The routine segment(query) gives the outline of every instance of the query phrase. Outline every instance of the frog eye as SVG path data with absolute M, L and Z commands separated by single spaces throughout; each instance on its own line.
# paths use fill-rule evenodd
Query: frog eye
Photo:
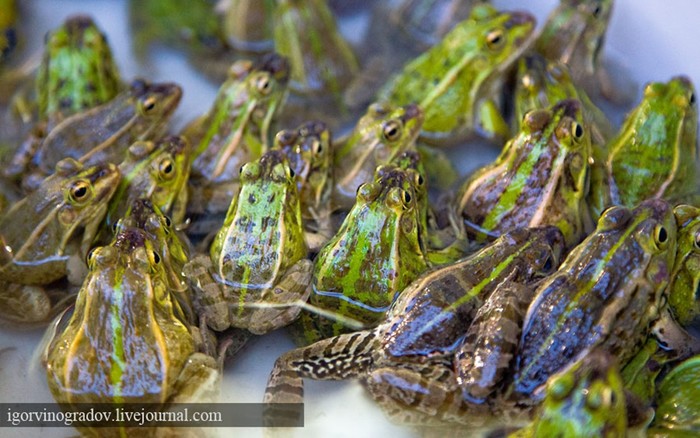
M 296 173 L 292 167 L 289 167 L 289 174 L 291 178 L 294 178 L 296 175 Z
M 161 258 L 159 254 L 154 250 L 151 251 L 151 256 L 153 263 L 157 265 L 161 262 Z
M 93 247 L 87 254 L 86 259 L 86 263 L 88 267 L 92 267 L 91 266 L 94 262 L 94 260 L 95 252 L 98 247 Z M 116 222 L 115 225 L 117 224 Z
M 654 233 L 654 237 L 655 241 L 660 248 L 664 247 L 667 243 L 669 239 L 668 234 L 668 233 L 665 227 L 661 225 L 658 225 L 655 229 Z
M 256 79 L 255 84 L 255 85 L 257 89 L 261 94 L 266 95 L 270 93 L 272 89 L 271 85 L 271 81 L 267 75 L 261 75 L 260 77 Z
M 700 232 L 697 232 L 695 236 L 695 239 L 694 244 L 696 249 L 700 250 Z
M 575 121 L 573 121 L 571 126 L 571 130 L 573 138 L 576 142 L 580 142 L 584 135 L 584 130 L 582 126 L 578 123 Z
M 599 17 L 601 12 L 602 12 L 602 9 L 600 5 L 596 5 L 596 6 L 592 12 L 593 17 L 597 18 Z
M 401 195 L 403 195 L 401 199 L 403 203 L 404 208 L 408 208 L 411 204 L 412 198 L 411 194 L 407 191 L 403 190 Z
M 695 94 L 696 93 L 691 93 L 691 94 L 689 98 L 689 103 L 692 105 L 694 105 L 696 101 Z
M 415 184 L 416 186 L 421 187 L 423 186 L 425 182 L 423 176 L 419 173 L 417 173 L 415 179 Z
M 288 145 L 292 144 L 296 136 L 295 135 L 293 131 L 287 130 L 281 130 L 283 131 L 279 131 L 276 135 L 276 143 L 282 145 Z
M 605 397 L 599 390 L 589 391 L 589 392 L 586 398 L 586 406 L 591 410 L 596 410 L 600 409 L 603 405 Z
M 112 226 L 112 230 L 115 235 L 118 233 L 119 225 L 120 227 L 120 222 L 118 221 L 116 222 L 114 222 Z
M 163 216 L 164 218 L 165 223 L 166 227 L 170 228 L 172 226 L 172 222 L 169 216 Z
M 154 96 L 148 96 L 141 104 L 142 113 L 147 114 L 151 112 L 156 108 L 157 100 Z
M 323 149 L 323 147 L 320 141 L 316 140 L 315 139 L 312 143 L 312 149 L 315 155 L 316 154 L 317 155 L 322 153 Z
M 89 182 L 84 180 L 78 180 L 72 184 L 69 190 L 70 201 L 74 203 L 79 204 L 84 202 L 90 198 L 91 190 L 91 186 Z
M 382 132 L 385 139 L 392 142 L 397 140 L 401 137 L 402 131 L 402 126 L 400 122 L 396 120 L 391 120 L 384 123 L 382 128 Z
M 174 171 L 175 169 L 172 160 L 169 158 L 164 158 L 159 164 L 158 169 L 160 176 L 164 179 L 169 179 L 173 177 L 175 172 Z
M 552 255 L 550 254 L 545 261 L 542 268 L 543 272 L 548 273 L 552 272 L 554 268 L 555 264 Z
M 487 47 L 491 50 L 497 50 L 503 47 L 506 40 L 502 29 L 496 29 L 489 32 L 486 36 L 486 43 Z

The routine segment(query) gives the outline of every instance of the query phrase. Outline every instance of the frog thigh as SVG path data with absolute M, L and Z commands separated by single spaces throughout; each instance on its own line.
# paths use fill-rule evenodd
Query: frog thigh
M 184 275 L 188 278 L 193 289 L 193 306 L 197 314 L 206 316 L 207 325 L 213 330 L 218 331 L 222 331 L 228 328 L 230 319 L 228 302 L 225 298 L 222 288 L 212 277 L 208 269 L 211 265 L 210 259 L 200 254 L 187 264 L 183 270 Z

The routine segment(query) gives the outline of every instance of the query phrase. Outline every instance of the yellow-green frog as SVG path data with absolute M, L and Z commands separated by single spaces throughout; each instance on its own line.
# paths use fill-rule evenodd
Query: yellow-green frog
M 110 202 L 106 217 L 97 241 L 103 245 L 109 243 L 113 236 L 111 231 L 119 220 L 126 214 L 136 200 L 140 198 L 150 199 L 161 212 L 172 217 L 176 224 L 183 223 L 187 198 L 187 183 L 190 167 L 190 144 L 183 136 L 166 136 L 157 141 L 139 141 L 132 144 L 127 151 L 125 159 L 118 165 L 122 178 L 113 198 Z
M 495 100 L 504 74 L 531 42 L 530 37 L 534 28 L 534 17 L 522 12 L 499 12 L 489 4 L 481 4 L 474 7 L 469 18 L 455 26 L 442 40 L 431 49 L 404 66 L 403 70 L 387 83 L 378 93 L 379 99 L 397 105 L 404 105 L 415 102 L 426 114 L 421 134 L 422 138 L 433 143 L 446 142 L 477 132 L 489 136 L 507 136 L 508 129 L 503 120 Z
M 677 220 L 678 230 L 678 246 L 671 276 L 671 281 L 668 292 L 669 306 L 674 316 L 675 320 L 683 326 L 689 326 L 700 314 L 700 208 L 688 205 L 680 205 L 675 207 L 674 212 Z
M 698 389 L 700 385 L 700 355 L 688 359 L 675 367 L 665 376 L 659 385 L 656 399 L 657 407 L 654 420 L 648 431 L 648 437 L 664 437 L 689 438 L 700 434 L 700 398 L 698 398 Z
M 298 305 L 309 297 L 307 289 L 313 269 L 311 261 L 306 259 L 307 251 L 304 240 L 299 197 L 293 172 L 283 152 L 278 150 L 271 150 L 255 161 L 246 164 L 241 168 L 240 189 L 231 202 L 224 224 L 217 234 L 209 250 L 209 257 L 202 255 L 195 257 L 184 269 L 194 289 L 193 298 L 195 309 L 213 330 L 222 331 L 230 327 L 247 329 L 254 334 L 263 334 L 286 325 L 295 319 L 301 309 Z
M 49 297 L 42 287 L 67 276 L 71 284 L 80 284 L 85 274 L 85 257 L 107 210 L 107 206 L 117 187 L 120 177 L 117 167 L 111 163 L 85 168 L 79 163 L 69 158 L 59 162 L 55 173 L 44 181 L 37 191 L 23 198 L 2 214 L 0 218 L 0 282 L 3 286 L 0 298 L 3 319 L 26 323 L 45 321 L 50 315 L 58 299 L 67 296 L 64 289 L 59 297 Z
M 387 164 L 404 151 L 415 147 L 415 142 L 420 132 L 424 117 L 423 111 L 415 104 L 399 106 L 378 102 L 369 106 L 365 115 L 359 119 L 349 136 L 334 146 L 334 167 L 335 183 L 333 193 L 333 203 L 335 207 L 342 209 L 348 209 L 352 207 L 358 187 L 363 183 L 371 181 L 375 170 L 378 165 Z
M 330 131 L 324 122 L 316 120 L 304 123 L 294 130 L 283 130 L 278 132 L 275 138 L 273 148 L 283 150 L 295 174 L 295 178 L 299 191 L 302 217 L 307 234 L 307 245 L 311 249 L 319 249 L 333 233 L 331 221 L 331 194 L 334 182 L 333 167 L 333 150 Z
M 163 260 L 143 230 L 124 227 L 109 246 L 95 248 L 90 254 L 88 260 L 90 271 L 80 290 L 72 313 L 65 315 L 45 353 L 46 374 L 49 388 L 56 402 L 70 406 L 77 403 L 153 403 L 159 405 L 169 402 L 215 402 L 217 397 L 221 369 L 213 357 L 198 351 L 193 328 L 178 316 L 177 306 L 168 290 Z M 128 429 L 115 423 L 114 428 L 81 429 L 85 434 L 96 435 L 124 436 Z M 129 434 L 140 432 L 132 429 Z
M 677 246 L 677 227 L 671 206 L 663 200 L 647 200 L 634 209 L 615 207 L 608 209 L 599 220 L 596 230 L 571 252 L 557 272 L 543 281 L 537 289 L 526 315 L 511 388 L 515 397 L 528 401 L 542 399 L 544 384 L 551 376 L 598 348 L 611 353 L 622 366 L 639 351 L 652 331 L 652 324 L 660 318 L 666 302 L 665 292 L 670 280 Z
M 238 176 L 241 165 L 259 158 L 270 145 L 269 130 L 273 120 L 285 101 L 287 92 L 286 86 L 289 74 L 289 67 L 285 58 L 273 53 L 265 55 L 258 62 L 238 61 L 231 66 L 228 80 L 221 85 L 215 100 L 209 111 L 189 124 L 181 134 L 190 140 L 193 150 L 193 159 L 190 182 L 191 197 L 192 201 L 187 210 L 196 214 L 225 212 L 238 187 Z
M 592 195 L 598 204 L 633 206 L 645 199 L 660 198 L 678 200 L 694 193 L 690 186 L 696 182 L 698 161 L 697 138 L 698 114 L 694 86 L 686 76 L 677 76 L 666 82 L 654 82 L 647 85 L 641 102 L 629 113 L 618 134 L 607 145 L 608 155 L 605 162 L 606 180 L 591 187 Z
M 392 304 L 404 288 L 429 266 L 423 244 L 419 200 L 415 184 L 418 176 L 414 170 L 395 167 L 378 170 L 374 181 L 363 184 L 358 189 L 355 204 L 346 217 L 339 230 L 321 250 L 315 260 L 313 279 L 310 286 L 310 304 L 323 310 L 324 316 L 303 312 L 299 322 L 294 328 L 296 341 L 301 344 L 309 344 L 320 339 L 349 331 L 350 327 L 342 318 L 351 318 L 365 327 L 372 327 L 382 322 Z M 327 313 L 338 314 L 342 319 L 335 321 L 328 318 Z
M 588 191 L 589 163 L 591 144 L 590 133 L 584 121 L 580 103 L 575 100 L 564 100 L 547 109 L 532 110 L 524 116 L 519 133 L 506 144 L 495 162 L 480 169 L 463 184 L 456 196 L 457 214 L 461 214 L 468 233 L 478 241 L 491 239 L 510 229 L 524 226 L 555 225 L 561 229 L 569 247 L 576 245 L 593 227 L 586 201 Z
M 509 438 L 562 437 L 590 437 L 625 438 L 627 429 L 627 411 L 625 403 L 625 394 L 619 370 L 614 357 L 600 350 L 596 350 L 547 380 L 546 394 L 543 402 L 534 415 L 533 421 L 526 427 L 510 435 Z
M 128 90 L 122 92 L 107 103 L 73 115 L 65 119 L 55 127 L 42 139 L 36 138 L 34 145 L 26 144 L 22 146 L 4 173 L 6 177 L 15 178 L 24 176 L 23 185 L 29 192 L 36 187 L 46 175 L 50 174 L 58 161 L 67 157 L 78 160 L 87 166 L 107 162 L 118 163 L 122 161 L 126 150 L 134 141 L 158 136 L 163 132 L 181 97 L 183 90 L 175 83 L 157 83 L 151 84 L 139 79 L 132 81 Z M 31 158 L 31 165 L 37 171 L 24 174 Z

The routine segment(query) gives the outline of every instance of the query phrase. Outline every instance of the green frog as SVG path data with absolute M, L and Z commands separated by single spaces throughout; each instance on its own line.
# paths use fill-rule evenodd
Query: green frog
M 142 198 L 150 199 L 157 208 L 164 214 L 170 215 L 176 223 L 183 223 L 187 198 L 187 182 L 190 166 L 190 146 L 185 137 L 166 136 L 156 142 L 148 141 L 138 141 L 132 144 L 127 151 L 125 159 L 118 165 L 122 178 L 113 198 L 110 202 L 100 236 L 97 240 L 101 244 L 107 244 L 113 238 L 111 231 L 119 219 L 123 217 L 137 199 Z
M 15 48 L 17 44 L 16 26 L 19 14 L 19 8 L 16 0 L 0 0 L 0 62 L 4 62 Z
M 564 100 L 547 109 L 532 110 L 524 116 L 520 132 L 506 143 L 499 157 L 492 163 L 478 170 L 462 186 L 456 196 L 457 213 L 462 216 L 469 235 L 482 242 L 512 228 L 524 226 L 555 225 L 561 229 L 570 248 L 575 245 L 594 227 L 586 201 L 589 179 L 590 133 L 584 121 L 580 103 L 575 100 Z
M 428 418 L 417 419 L 421 410 L 434 420 L 446 418 L 466 408 L 459 397 L 448 396 L 459 389 L 451 362 L 468 326 L 483 303 L 506 281 L 529 284 L 555 271 L 564 248 L 563 234 L 555 227 L 512 230 L 471 255 L 454 263 L 426 272 L 409 285 L 390 309 L 386 321 L 376 328 L 332 337 L 286 353 L 277 360 L 269 379 L 265 397 L 266 402 L 301 402 L 303 395 L 303 378 L 337 380 L 361 376 L 375 399 L 387 408 L 398 407 L 387 413 L 394 418 L 412 422 L 432 419 Z M 440 405 L 443 400 L 448 405 L 455 401 L 458 405 L 455 410 Z M 402 402 L 416 408 L 409 413 L 401 407 Z
M 674 210 L 678 226 L 678 247 L 671 277 L 668 295 L 669 305 L 676 321 L 683 326 L 689 326 L 700 313 L 700 297 L 698 293 L 700 285 L 700 208 L 688 205 L 679 205 Z
M 568 66 L 572 74 L 574 83 L 584 88 L 589 95 L 594 96 L 602 95 L 619 103 L 624 103 L 635 86 L 622 86 L 616 83 L 611 76 L 603 67 L 602 50 L 612 11 L 613 0 L 561 0 L 559 4 L 550 14 L 535 43 L 535 50 L 551 61 L 559 61 Z
M 223 33 L 229 45 L 239 51 L 260 53 L 272 50 L 274 45 L 273 40 L 273 15 L 275 8 L 275 0 L 229 0 L 225 2 L 218 2 L 217 11 L 221 16 Z
M 525 317 L 522 336 L 511 387 L 515 398 L 542 399 L 545 381 L 553 375 L 597 348 L 610 352 L 620 364 L 625 364 L 638 352 L 652 331 L 652 324 L 661 318 L 666 299 L 665 291 L 669 283 L 677 247 L 677 227 L 671 206 L 663 200 L 646 200 L 635 208 L 613 207 L 607 210 L 600 219 L 596 230 L 570 253 L 558 271 L 540 284 Z
M 347 110 L 342 97 L 345 90 L 360 72 L 360 66 L 352 47 L 338 30 L 334 16 L 325 0 L 278 0 L 273 15 L 273 31 L 275 50 L 288 59 L 290 64 L 290 89 L 292 95 L 287 109 L 283 115 L 284 123 L 294 126 L 310 118 L 322 118 L 334 128 L 338 127 L 340 119 L 347 118 Z
M 334 180 L 333 173 L 333 148 L 330 131 L 324 122 L 316 120 L 304 123 L 294 130 L 283 130 L 277 133 L 274 141 L 273 148 L 283 150 L 294 172 L 300 197 L 301 212 L 307 234 L 307 246 L 311 249 L 319 249 L 333 233 L 330 215 L 331 211 L 330 203 Z
M 345 209 L 350 209 L 355 201 L 355 194 L 361 184 L 371 181 L 377 165 L 386 164 L 405 151 L 415 147 L 415 142 L 420 132 L 424 117 L 423 111 L 415 104 L 399 106 L 378 102 L 369 106 L 365 115 L 359 119 L 349 136 L 334 145 L 334 167 L 335 183 L 333 193 L 333 203 L 336 208 Z
M 698 114 L 694 86 L 687 77 L 677 76 L 665 83 L 659 82 L 648 83 L 642 101 L 629 113 L 617 135 L 607 145 L 608 154 L 605 164 L 607 180 L 591 187 L 592 195 L 598 204 L 633 206 L 645 199 L 651 198 L 680 199 L 692 193 L 689 185 L 694 184 L 698 175 L 696 167 L 698 162 L 697 139 Z
M 66 157 L 75 158 L 87 166 L 105 162 L 120 163 L 126 150 L 135 140 L 157 137 L 161 134 L 179 102 L 182 94 L 181 88 L 175 83 L 159 83 L 151 84 L 138 79 L 131 82 L 129 89 L 119 94 L 112 100 L 104 104 L 68 117 L 51 130 L 43 139 L 37 138 L 22 146 L 4 172 L 4 176 L 10 178 L 24 177 L 23 186 L 30 191 L 38 185 L 46 175 L 50 174 L 58 161 Z M 26 173 L 30 159 L 35 171 Z M 85 135 L 89 135 L 89 141 L 85 140 Z
M 209 257 L 202 255 L 195 257 L 183 270 L 194 290 L 193 298 L 195 309 L 213 330 L 222 331 L 230 327 L 246 329 L 254 334 L 263 334 L 289 324 L 297 317 L 301 308 L 299 304 L 308 298 L 307 288 L 312 274 L 313 266 L 307 255 L 302 224 L 299 197 L 294 174 L 283 152 L 278 150 L 271 150 L 255 161 L 242 165 L 240 179 L 240 190 L 232 200 L 223 225 L 217 234 L 209 250 Z
M 286 59 L 276 54 L 267 54 L 257 62 L 239 61 L 231 66 L 228 80 L 222 84 L 210 110 L 187 126 L 182 133 L 192 143 L 194 159 L 191 172 L 190 185 L 192 203 L 188 207 L 190 212 L 196 214 L 225 212 L 238 187 L 238 176 L 241 165 L 259 158 L 270 145 L 269 132 L 271 124 L 286 99 L 289 68 Z
M 70 158 L 59 162 L 55 173 L 44 181 L 36 191 L 13 204 L 0 218 L 0 238 L 2 251 L 0 269 L 0 281 L 3 285 L 0 297 L 3 319 L 30 323 L 46 320 L 56 302 L 47 295 L 43 287 L 66 276 L 71 284 L 80 284 L 85 274 L 84 260 L 107 209 L 108 202 L 113 195 L 120 179 L 119 171 L 115 165 L 107 164 L 85 167 Z M 12 282 L 19 285 L 7 285 Z M 61 298 L 67 294 L 63 291 Z
M 352 327 L 346 320 L 354 320 L 355 326 L 372 327 L 381 323 L 390 307 L 402 290 L 419 275 L 429 267 L 423 242 L 417 191 L 415 171 L 396 167 L 386 171 L 379 170 L 374 181 L 363 184 L 357 190 L 356 201 L 337 232 L 321 250 L 315 260 L 309 305 L 322 309 L 323 316 L 304 311 L 299 322 L 294 328 L 294 336 L 299 344 L 308 344 L 324 338 L 346 332 Z M 329 313 L 340 318 L 329 319 Z
M 105 103 L 114 98 L 121 89 L 120 75 L 107 39 L 91 18 L 85 15 L 76 15 L 68 18 L 62 25 L 47 35 L 43 57 L 36 76 L 36 90 L 38 105 L 38 118 L 48 122 L 44 130 L 49 131 L 68 116 Z
M 659 437 L 689 437 L 696 436 L 700 430 L 700 399 L 697 395 L 700 379 L 700 355 L 690 358 L 673 368 L 663 379 L 659 385 L 656 400 L 657 406 L 655 418 L 648 432 L 648 436 Z
M 495 102 L 496 93 L 504 74 L 520 55 L 529 45 L 534 27 L 534 17 L 522 12 L 499 12 L 489 4 L 479 4 L 473 9 L 469 18 L 456 26 L 435 46 L 404 66 L 403 70 L 387 83 L 378 94 L 380 100 L 403 106 L 416 101 L 426 114 L 421 134 L 423 139 L 432 143 L 446 143 L 477 132 L 489 137 L 506 137 L 508 129 Z
M 64 322 L 46 349 L 45 363 L 48 386 L 57 403 L 69 405 L 81 403 L 151 403 L 162 405 L 168 402 L 215 402 L 217 397 L 221 371 L 220 366 L 213 357 L 198 350 L 194 329 L 177 315 L 177 306 L 168 291 L 163 261 L 144 231 L 128 227 L 122 229 L 110 245 L 93 249 L 88 258 L 90 271 L 79 292 L 72 314 L 64 316 Z M 118 426 L 113 428 L 81 429 L 86 434 L 104 436 L 124 436 L 129 426 Z
M 509 438 L 551 437 L 555 436 L 574 437 L 617 437 L 622 438 L 627 436 L 627 410 L 625 404 L 625 395 L 620 372 L 613 357 L 609 354 L 599 350 L 595 350 L 575 363 L 570 367 L 552 376 L 547 382 L 545 398 L 530 424 L 526 427 L 510 435 Z

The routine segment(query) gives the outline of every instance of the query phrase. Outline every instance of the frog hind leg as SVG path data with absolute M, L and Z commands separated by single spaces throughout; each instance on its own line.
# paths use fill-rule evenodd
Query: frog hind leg
M 188 278 L 193 289 L 192 301 L 196 313 L 201 316 L 206 315 L 206 321 L 208 326 L 213 330 L 218 331 L 222 331 L 228 328 L 230 319 L 229 314 L 229 305 L 223 294 L 220 286 L 212 277 L 209 271 L 211 265 L 211 261 L 207 256 L 199 255 L 187 264 L 183 270 L 184 275 Z
M 342 380 L 355 377 L 367 371 L 373 362 L 373 354 L 379 346 L 375 330 L 369 330 L 345 334 L 319 341 L 311 345 L 289 351 L 278 358 L 269 377 L 264 397 L 264 403 L 303 403 L 303 378 L 310 378 L 318 380 Z
M 263 297 L 264 303 L 272 305 L 268 308 L 263 307 L 256 309 L 250 319 L 249 331 L 254 334 L 263 334 L 282 327 L 294 321 L 301 310 L 299 303 L 307 301 L 311 291 L 308 287 L 313 273 L 313 263 L 307 259 L 302 259 L 287 270 L 277 285 L 267 291 Z M 279 306 L 285 306 L 281 311 Z
M 491 139 L 497 142 L 507 140 L 510 136 L 510 129 L 508 125 L 505 121 L 497 104 L 491 100 L 486 100 L 479 105 L 479 119 L 478 128 L 479 134 L 488 139 Z
M 451 422 L 465 423 L 476 426 L 481 424 L 485 417 L 478 412 L 482 409 L 487 412 L 486 406 L 471 405 L 462 398 L 462 394 L 457 383 L 455 374 L 450 364 L 436 363 L 427 363 L 422 365 L 400 366 L 389 366 L 378 368 L 372 371 L 363 383 L 391 420 L 396 423 L 405 424 L 438 426 Z

